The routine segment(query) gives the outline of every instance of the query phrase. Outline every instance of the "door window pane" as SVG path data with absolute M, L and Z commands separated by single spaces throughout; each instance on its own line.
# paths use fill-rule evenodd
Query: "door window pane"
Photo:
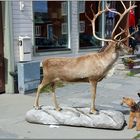
M 35 42 L 36 52 L 43 52 L 51 50 L 65 50 L 67 47 L 68 49 L 68 30 L 67 32 L 68 26 L 67 22 L 68 20 L 67 14 L 68 12 L 68 5 L 66 1 L 33 1 L 33 6 L 34 24 L 34 38 Z

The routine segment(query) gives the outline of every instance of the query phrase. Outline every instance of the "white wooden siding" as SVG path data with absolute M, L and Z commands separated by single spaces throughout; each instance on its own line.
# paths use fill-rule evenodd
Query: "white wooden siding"
M 12 14 L 13 30 L 13 35 L 14 43 L 13 41 L 14 46 L 15 60 L 15 62 L 18 62 L 19 60 L 19 53 L 18 42 L 18 38 L 19 36 L 23 36 L 28 35 L 30 38 L 31 36 L 31 42 L 33 38 L 33 30 L 32 9 L 32 2 L 30 1 L 24 1 L 24 10 L 22 11 L 20 11 L 20 6 L 19 1 L 15 0 L 17 1 L 11 1 L 12 5 Z
M 79 16 L 77 11 L 78 9 L 78 1 L 72 1 L 71 8 L 71 14 L 72 12 L 71 20 L 71 25 L 72 23 L 71 28 L 72 28 L 71 31 L 71 37 L 72 35 L 71 43 L 71 47 L 74 54 L 77 54 L 79 49 L 79 32 L 78 28 Z

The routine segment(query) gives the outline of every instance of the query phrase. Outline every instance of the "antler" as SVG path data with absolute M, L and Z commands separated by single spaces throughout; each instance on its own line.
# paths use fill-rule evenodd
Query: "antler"
M 122 0 L 120 0 L 120 1 L 124 8 L 124 12 L 122 14 L 116 11 L 111 11 L 113 12 L 117 14 L 118 16 L 119 14 L 119 21 L 118 19 L 117 23 L 114 28 L 112 32 L 112 37 L 116 38 L 114 36 L 114 35 L 117 28 L 119 24 L 122 20 L 123 18 L 130 10 L 136 8 L 134 7 L 138 7 L 134 4 L 129 6 L 129 8 L 126 8 L 126 7 Z M 112 9 L 108 9 L 110 12 L 111 10 Z
M 110 9 L 108 5 L 106 5 L 104 10 L 101 10 L 101 0 L 99 0 L 98 8 L 98 12 L 96 15 L 95 13 L 93 9 L 92 8 L 92 4 L 91 7 L 90 6 L 93 15 L 93 19 L 91 19 L 85 12 L 85 15 L 90 22 L 92 23 L 92 27 L 93 35 L 96 39 L 103 41 L 105 41 L 109 42 L 109 41 L 113 42 L 116 41 L 114 42 L 118 41 L 117 42 L 128 40 L 126 39 L 130 37 L 133 35 L 129 33 L 127 37 L 123 39 L 119 39 L 117 40 L 118 37 L 127 32 L 125 31 L 127 30 L 124 30 L 120 28 L 121 32 L 114 36 L 116 30 L 119 25 L 119 24 L 122 20 L 123 18 L 130 10 L 136 8 L 134 7 L 138 7 L 134 4 L 133 5 L 129 4 L 131 5 L 127 8 L 126 7 L 122 0 L 120 0 L 121 3 L 124 9 L 124 11 L 125 12 L 121 13 L 117 11 L 113 11 L 115 10 Z M 119 16 L 119 20 L 117 22 L 112 32 L 112 36 L 111 34 L 112 38 L 111 39 L 107 39 L 98 37 L 95 32 L 95 22 L 98 17 L 103 13 L 108 12 L 106 11 L 112 12 Z
M 126 33 L 126 29 L 124 30 L 120 27 L 121 32 L 117 34 L 114 38 L 114 40 L 118 41 L 117 40 L 117 38 L 121 35 L 125 33 Z
M 138 27 L 135 27 L 135 31 L 130 34 L 129 29 L 127 29 L 127 33 L 128 35 L 124 38 L 121 40 L 120 41 L 120 42 L 124 42 L 125 41 L 129 38 L 130 38 L 134 39 L 133 35 L 137 32 L 138 32 Z

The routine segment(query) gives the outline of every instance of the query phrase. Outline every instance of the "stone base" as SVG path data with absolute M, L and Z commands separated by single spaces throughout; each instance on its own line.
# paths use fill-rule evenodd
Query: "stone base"
M 31 123 L 47 124 L 50 125 L 64 125 L 79 126 L 88 127 L 99 128 L 118 129 L 122 129 L 123 126 L 125 121 L 124 116 L 121 112 L 117 111 L 109 110 L 100 110 L 98 115 L 90 114 L 89 113 L 90 108 L 79 108 L 63 107 L 63 109 L 59 112 L 56 111 L 53 107 L 45 106 L 40 110 L 37 110 L 33 109 L 29 110 L 26 114 L 26 121 L 30 122 Z

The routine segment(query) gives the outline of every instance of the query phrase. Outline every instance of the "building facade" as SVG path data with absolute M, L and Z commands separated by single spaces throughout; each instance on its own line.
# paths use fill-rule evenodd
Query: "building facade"
M 31 43 L 30 47 L 31 53 L 31 61 L 37 61 L 41 62 L 44 58 L 48 57 L 71 56 L 75 56 L 83 54 L 89 52 L 94 51 L 98 51 L 103 45 L 104 47 L 104 42 L 101 42 L 95 39 L 92 34 L 92 27 L 90 21 L 86 18 L 85 13 L 92 18 L 92 14 L 91 5 L 95 12 L 97 12 L 98 2 L 96 1 L 34 1 L 18 0 L 13 1 L 0 1 L 0 30 L 3 32 L 0 32 L 0 61 L 1 59 L 0 68 L 0 72 L 2 73 L 0 77 L 0 92 L 13 93 L 14 91 L 14 77 L 10 74 L 15 72 L 17 68 L 17 63 L 21 61 L 21 53 L 19 47 L 20 43 L 19 40 L 20 37 L 29 37 Z M 109 18 L 107 13 L 98 18 L 96 25 L 96 32 L 101 38 L 110 37 L 113 28 L 115 23 L 115 15 L 111 15 Z M 111 6 L 113 8 L 121 10 L 119 2 L 112 2 L 108 2 Z M 137 17 L 136 21 L 138 24 L 140 16 L 137 7 L 136 12 Z M 102 9 L 108 1 L 102 1 Z M 135 2 L 139 7 L 139 2 Z

